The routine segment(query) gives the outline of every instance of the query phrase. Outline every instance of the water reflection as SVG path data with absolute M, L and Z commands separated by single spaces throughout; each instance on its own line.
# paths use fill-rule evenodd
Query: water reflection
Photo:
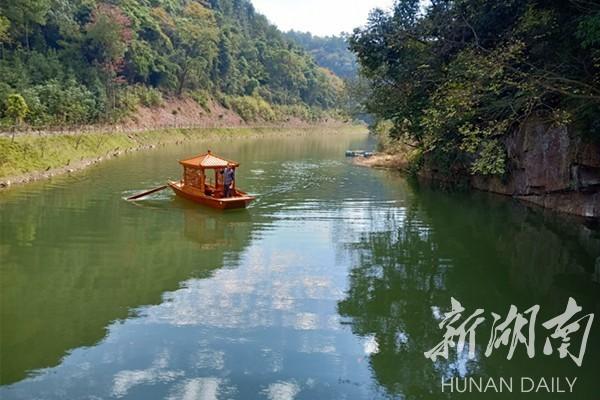
M 2 368 L 1 383 L 9 383 L 22 379 L 29 369 L 57 365 L 67 349 L 92 345 L 105 337 L 107 322 L 128 317 L 131 307 L 161 302 L 163 291 L 177 289 L 181 281 L 191 276 L 207 277 L 250 244 L 252 233 L 260 230 L 246 213 L 235 213 L 223 219 L 184 204 L 183 214 L 177 213 L 177 206 L 166 212 L 145 210 L 125 221 L 116 213 L 107 213 L 110 219 L 93 231 L 87 229 L 93 223 L 87 216 L 70 213 L 61 213 L 60 222 L 72 227 L 68 230 L 54 229 L 48 232 L 47 220 L 52 212 L 39 206 L 38 201 L 22 206 L 26 221 L 42 221 L 24 226 L 22 221 L 2 225 L 3 235 L 16 237 L 19 243 L 17 247 L 4 247 L 2 269 L 10 269 L 10 287 L 3 284 L 1 296 L 2 308 L 2 365 L 10 364 L 11 368 Z M 35 231 L 41 241 L 51 235 L 58 247 L 48 248 L 43 245 L 31 245 L 36 242 Z M 116 239 L 102 229 L 111 229 L 112 224 L 120 224 Z M 141 231 L 137 228 L 142 218 L 147 226 L 156 227 L 149 231 Z M 21 251 L 20 246 L 30 247 L 27 252 Z
M 130 155 L 85 172 L 85 178 L 35 185 L 1 199 L 0 219 L 2 366 L 2 384 L 0 395 L 3 399 L 56 398 L 83 399 L 97 398 L 318 399 L 440 398 L 439 379 L 443 375 L 567 374 L 580 376 L 580 398 L 595 392 L 593 370 L 598 361 L 598 343 L 590 343 L 583 369 L 572 369 L 568 361 L 552 358 L 526 359 L 522 353 L 509 363 L 501 353 L 485 359 L 479 340 L 476 359 L 455 358 L 434 365 L 422 355 L 442 339 L 437 326 L 453 295 L 470 311 L 478 306 L 504 315 L 510 303 L 523 308 L 539 303 L 548 315 L 564 310 L 567 297 L 573 295 L 587 312 L 598 311 L 597 285 L 590 280 L 600 248 L 596 231 L 582 225 L 537 213 L 502 199 L 418 190 L 395 174 L 353 167 L 343 158 L 344 149 L 365 147 L 365 136 L 315 137 L 308 137 L 224 143 L 212 149 L 242 162 L 244 170 L 239 184 L 261 194 L 247 211 L 223 213 L 196 207 L 165 192 L 136 206 L 120 200 L 129 189 L 154 185 L 157 176 L 178 176 L 180 171 L 173 161 L 198 152 L 196 148 L 166 148 L 157 153 Z
M 314 397 L 330 397 L 335 393 L 364 398 L 367 392 L 354 383 L 371 380 L 367 369 L 354 369 L 355 355 L 363 353 L 348 331 L 341 331 L 334 304 L 342 297 L 346 267 L 331 275 L 328 267 L 335 264 L 335 250 L 330 244 L 332 219 L 339 205 L 333 183 L 348 171 L 342 152 L 352 141 L 364 141 L 364 136 L 330 138 L 311 137 L 223 144 L 248 168 L 240 180 L 261 194 L 260 201 L 246 212 L 215 213 L 162 194 L 141 205 L 132 205 L 119 200 L 133 185 L 152 186 L 154 177 L 169 175 L 173 161 L 193 150 L 175 148 L 150 158 L 134 154 L 85 172 L 90 178 L 74 183 L 66 177 L 63 185 L 52 183 L 49 190 L 42 184 L 13 192 L 2 201 L 2 274 L 10 279 L 3 281 L 2 302 L 2 364 L 11 366 L 1 371 L 3 386 L 0 390 L 2 398 L 79 398 L 99 397 L 170 398 L 201 393 L 206 396 L 249 398 L 285 396 L 298 397 L 299 391 Z M 321 193 L 333 193 L 332 201 L 324 207 L 317 206 Z M 34 228 L 17 234 L 26 213 Z M 23 303 L 9 312 L 4 305 Z M 113 179 L 115 171 L 121 171 L 120 180 Z M 309 158 L 292 162 L 293 157 Z
M 210 279 L 188 279 L 180 289 L 165 294 L 160 304 L 138 308 L 134 317 L 111 325 L 105 339 L 93 347 L 77 349 L 64 359 L 59 366 L 10 387 L 4 392 L 11 398 L 25 398 L 42 392 L 51 398 L 61 397 L 80 398 L 91 392 L 102 397 L 129 398 L 173 398 L 200 393 L 208 398 L 263 398 L 284 399 L 307 398 L 334 398 L 339 395 L 351 398 L 373 398 L 375 394 L 366 384 L 372 380 L 363 358 L 372 346 L 355 341 L 351 333 L 342 328 L 334 306 L 343 295 L 342 289 L 346 268 L 331 271 L 336 259 L 335 250 L 321 237 L 330 237 L 333 218 L 337 211 L 331 208 L 328 215 L 303 220 L 273 219 L 270 231 L 263 232 L 260 243 L 251 243 L 240 255 L 236 263 L 214 271 Z M 196 233 L 208 230 L 219 237 L 221 230 L 210 223 L 198 225 L 198 220 L 192 216 L 186 237 L 197 238 Z M 322 232 L 323 236 L 302 234 L 302 228 L 308 232 Z M 347 265 L 347 260 L 340 259 L 342 265 Z M 311 248 L 311 254 L 306 254 L 306 248 Z M 226 227 L 229 236 L 234 234 Z M 199 246 L 194 239 L 191 244 Z
M 442 340 L 443 333 L 438 326 L 443 312 L 449 310 L 450 296 L 459 299 L 467 309 L 465 318 L 479 307 L 505 316 L 510 304 L 518 305 L 522 310 L 539 303 L 545 316 L 556 315 L 564 310 L 569 296 L 574 296 L 587 313 L 600 311 L 600 298 L 597 285 L 592 280 L 594 260 L 600 255 L 600 235 L 571 220 L 541 213 L 495 196 L 450 194 L 421 189 L 410 200 L 403 219 L 386 217 L 384 225 L 363 234 L 349 249 L 358 258 L 350 273 L 349 289 L 345 299 L 338 304 L 339 313 L 347 319 L 355 334 L 372 339 L 378 349 L 370 355 L 370 362 L 377 380 L 389 394 L 411 398 L 439 398 L 450 397 L 441 393 L 441 378 L 452 376 L 531 376 L 533 371 L 538 376 L 579 376 L 579 394 L 590 395 L 597 389 L 595 369 L 600 359 L 600 350 L 592 338 L 598 327 L 594 327 L 588 346 L 586 364 L 579 370 L 568 360 L 547 359 L 541 352 L 542 343 L 538 343 L 537 358 L 529 361 L 522 351 L 510 363 L 501 350 L 488 359 L 483 354 L 489 336 L 479 337 L 474 361 L 451 352 L 450 360 L 434 363 L 422 355 Z M 480 398 L 482 394 L 472 394 L 472 398 Z

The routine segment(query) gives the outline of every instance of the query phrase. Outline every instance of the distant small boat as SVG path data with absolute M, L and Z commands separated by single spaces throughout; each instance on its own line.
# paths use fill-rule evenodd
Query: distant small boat
M 372 157 L 374 154 L 375 153 L 363 150 L 347 150 L 345 153 L 346 157 L 366 157 L 364 158 Z
M 239 167 L 239 163 L 216 156 L 209 151 L 207 153 L 189 159 L 178 161 L 183 167 L 183 178 L 180 182 L 169 181 L 168 186 L 179 196 L 186 199 L 200 204 L 219 209 L 226 209 L 245 208 L 256 198 L 235 187 L 235 179 L 231 195 L 228 197 L 223 197 L 225 192 L 223 171 L 228 166 L 232 167 L 234 171 Z M 207 174 L 208 170 L 214 170 L 214 179 L 211 183 L 211 178 Z

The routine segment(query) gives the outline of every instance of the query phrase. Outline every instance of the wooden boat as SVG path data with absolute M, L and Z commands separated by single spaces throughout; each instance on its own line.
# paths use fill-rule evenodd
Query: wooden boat
M 207 153 L 188 159 L 179 161 L 183 168 L 183 178 L 180 182 L 169 181 L 168 186 L 174 191 L 176 195 L 200 204 L 219 209 L 227 209 L 244 208 L 256 198 L 251 196 L 235 187 L 235 179 L 231 197 L 224 197 L 224 180 L 223 171 L 228 165 L 235 170 L 239 167 L 239 163 L 216 156 L 209 151 Z M 214 171 L 214 180 L 210 175 L 210 170 Z

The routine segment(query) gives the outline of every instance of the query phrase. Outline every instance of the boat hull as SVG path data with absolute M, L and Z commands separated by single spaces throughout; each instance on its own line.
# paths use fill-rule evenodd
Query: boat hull
M 248 195 L 246 193 L 238 191 L 239 196 L 227 198 L 216 198 L 203 194 L 199 189 L 192 187 L 187 187 L 181 184 L 181 182 L 169 182 L 168 185 L 174 192 L 178 196 L 186 199 L 212 208 L 225 210 L 228 209 L 238 209 L 247 207 L 256 198 Z

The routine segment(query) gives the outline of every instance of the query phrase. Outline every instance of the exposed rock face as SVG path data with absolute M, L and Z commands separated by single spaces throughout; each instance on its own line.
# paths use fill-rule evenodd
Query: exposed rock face
M 472 185 L 477 189 L 515 196 L 523 200 L 563 212 L 582 216 L 600 218 L 600 144 L 584 143 L 580 136 L 566 128 L 554 128 L 538 121 L 529 121 L 519 130 L 508 136 L 505 141 L 509 162 L 509 174 L 506 180 L 477 176 L 472 178 Z

